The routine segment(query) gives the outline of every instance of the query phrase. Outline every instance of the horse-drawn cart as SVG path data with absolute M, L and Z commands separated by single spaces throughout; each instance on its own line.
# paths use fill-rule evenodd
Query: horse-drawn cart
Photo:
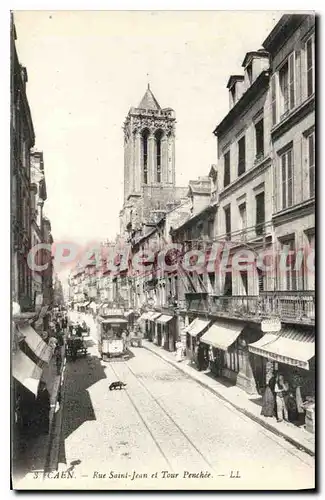
M 83 338 L 75 335 L 69 335 L 67 339 L 67 345 L 66 350 L 67 358 L 70 359 L 74 360 L 79 356 L 86 356 L 87 354 L 87 348 L 86 346 Z

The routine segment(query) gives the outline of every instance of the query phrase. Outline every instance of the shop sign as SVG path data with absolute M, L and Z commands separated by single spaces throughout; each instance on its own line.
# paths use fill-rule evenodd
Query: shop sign
M 114 308 L 113 309 L 109 308 L 104 308 L 104 315 L 107 316 L 124 316 L 124 311 L 122 309 Z
M 280 318 L 273 318 L 271 319 L 263 320 L 261 323 L 261 329 L 263 333 L 276 333 L 280 331 L 281 329 L 281 323 L 279 319 Z

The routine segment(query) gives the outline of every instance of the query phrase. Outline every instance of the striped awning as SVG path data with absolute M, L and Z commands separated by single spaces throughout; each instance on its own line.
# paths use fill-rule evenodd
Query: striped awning
M 52 349 L 48 346 L 37 332 L 29 325 L 24 325 L 22 326 L 18 325 L 18 329 L 23 336 L 26 343 L 39 359 L 47 363 L 49 362 L 52 356 Z
M 266 334 L 256 342 L 249 345 L 248 347 L 250 352 L 281 363 L 290 365 L 309 370 L 309 360 L 315 356 L 315 339 L 314 334 L 295 328 L 284 327 L 278 334 Z
M 202 342 L 211 346 L 225 351 L 235 342 L 246 325 L 243 323 L 235 323 L 228 321 L 215 321 L 201 338 L 201 342 Z
M 12 374 L 15 379 L 23 385 L 36 396 L 38 391 L 39 382 L 42 374 L 42 369 L 39 367 L 25 354 L 19 350 L 12 355 Z
M 187 333 L 193 337 L 195 337 L 200 333 L 210 324 L 210 320 L 206 320 L 199 318 L 195 318 L 190 324 L 190 325 L 186 327 L 182 332 Z

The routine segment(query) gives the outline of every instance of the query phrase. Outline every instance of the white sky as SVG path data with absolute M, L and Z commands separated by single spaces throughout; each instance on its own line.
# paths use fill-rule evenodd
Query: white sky
M 44 152 L 45 169 L 48 195 L 45 211 L 51 220 L 53 236 L 56 242 L 69 240 L 81 244 L 86 241 L 114 238 L 119 229 L 118 214 L 123 202 L 123 139 L 122 124 L 130 107 L 138 105 L 145 91 L 149 79 L 153 93 L 162 107 L 173 107 L 177 117 L 176 164 L 176 185 L 187 185 L 189 180 L 208 173 L 210 164 L 216 162 L 216 140 L 211 132 L 228 110 L 228 94 L 226 84 L 230 74 L 242 74 L 241 64 L 247 51 L 259 49 L 263 41 L 282 15 L 279 11 L 226 12 L 216 11 L 133 12 L 105 11 L 20 11 L 15 13 L 18 53 L 21 64 L 27 67 L 29 80 L 27 89 L 36 135 L 36 147 Z

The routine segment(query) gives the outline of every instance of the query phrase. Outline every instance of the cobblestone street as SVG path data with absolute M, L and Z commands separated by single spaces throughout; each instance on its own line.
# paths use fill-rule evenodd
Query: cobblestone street
M 292 487 L 293 482 L 297 488 L 310 488 L 314 484 L 313 458 L 301 452 L 235 410 L 227 407 L 223 402 L 197 383 L 145 349 L 133 349 L 134 356 L 127 362 L 121 361 L 106 363 L 99 360 L 95 343 L 90 349 L 87 358 L 68 363 L 67 368 L 62 430 L 59 457 L 59 471 L 72 470 L 74 476 L 86 483 L 96 475 L 100 483 L 98 487 L 117 488 L 141 488 L 141 478 L 132 480 L 133 471 L 150 476 L 157 471 L 159 476 L 152 481 L 161 488 L 191 488 L 195 478 L 180 481 L 185 471 L 192 473 L 207 472 L 212 475 L 201 483 L 201 488 L 216 488 L 229 487 L 229 480 L 232 488 L 253 487 L 258 477 L 260 487 L 267 489 Z M 110 382 L 120 379 L 128 385 L 124 390 L 109 391 Z M 162 471 L 180 475 L 176 479 L 160 480 Z M 128 474 L 127 478 L 110 479 L 110 474 Z M 66 487 L 73 488 L 73 479 L 68 479 Z M 239 471 L 240 479 L 231 479 Z

